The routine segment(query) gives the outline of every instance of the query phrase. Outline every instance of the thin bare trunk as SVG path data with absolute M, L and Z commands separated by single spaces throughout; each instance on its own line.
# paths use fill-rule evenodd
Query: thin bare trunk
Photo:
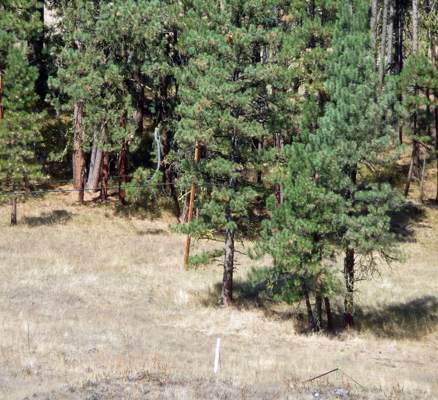
M 14 197 L 13 196 L 11 203 L 12 208 L 11 211 L 11 225 L 17 225 L 17 199 Z
M 143 132 L 144 107 L 144 77 L 141 71 L 141 66 L 138 66 L 136 71 L 134 73 L 134 77 L 136 84 L 137 99 L 136 112 L 136 116 L 137 128 L 136 132 L 137 136 L 141 136 Z
M 103 159 L 102 172 L 102 182 L 101 199 L 102 201 L 106 201 L 108 197 L 108 189 L 107 191 L 109 174 L 110 160 L 109 153 L 105 152 Z
M 391 70 L 392 64 L 393 40 L 394 36 L 394 1 L 396 0 L 390 0 L 390 16 L 389 14 L 390 21 L 388 33 L 388 46 L 387 53 L 386 70 L 387 72 Z
M 380 59 L 380 69 L 379 78 L 380 88 L 382 88 L 384 80 L 384 76 L 386 72 L 385 52 L 386 48 L 387 25 L 388 18 L 388 6 L 389 0 L 384 0 L 384 8 L 382 26 L 381 50 Z
M 396 24 L 395 35 L 395 43 L 394 66 L 394 74 L 399 75 L 403 67 L 403 24 L 404 20 L 403 11 L 402 0 L 394 0 L 396 8 L 395 17 Z M 398 131 L 399 140 L 401 145 L 403 142 L 403 128 L 400 124 Z M 402 95 L 401 90 L 398 96 L 398 101 L 402 103 L 403 97 L 403 93 Z
M 305 290 L 304 295 L 306 306 L 308 316 L 309 324 L 310 329 L 315 330 L 316 326 L 312 308 L 308 292 L 308 290 Z
M 372 13 L 371 20 L 371 28 L 373 36 L 374 42 L 374 47 L 375 45 L 375 44 L 377 36 L 377 23 L 378 7 L 379 3 L 378 0 L 372 0 L 372 5 L 371 9 Z
M 3 73 L 0 69 L 0 120 L 4 119 L 4 109 L 2 100 L 3 92 Z
M 436 179 L 437 183 L 436 196 L 436 203 L 438 206 L 438 88 L 434 93 L 435 106 L 434 109 L 434 118 L 435 140 L 435 156 L 437 163 L 437 172 Z M 438 71 L 437 59 L 435 39 L 437 38 L 435 32 L 431 32 L 431 61 L 436 71 Z
M 83 177 L 85 162 L 85 154 L 83 150 L 82 142 L 83 138 L 83 113 L 82 106 L 78 103 L 74 103 L 74 127 L 73 148 L 74 152 L 73 163 L 73 175 L 74 187 L 78 192 L 78 201 L 83 204 L 84 198 L 84 175 Z
M 257 140 L 257 148 L 259 154 L 262 151 L 263 147 L 263 138 Z M 262 180 L 262 172 L 263 171 L 259 170 L 257 172 L 257 183 L 260 183 Z
M 284 147 L 284 137 L 280 132 L 276 132 L 275 134 L 274 132 L 274 147 L 278 148 L 281 151 Z M 277 204 L 282 204 L 284 201 L 284 194 L 281 186 L 278 182 L 274 187 L 274 193 L 277 198 Z
M 423 162 L 421 177 L 420 194 L 420 201 L 422 204 L 423 198 L 424 178 L 426 163 L 426 150 L 424 147 Z
M 220 301 L 223 305 L 227 306 L 231 304 L 233 300 L 232 292 L 233 286 L 234 255 L 234 231 L 231 229 L 226 229 L 225 250 L 224 268 L 223 277 L 223 282 Z M 232 218 L 230 211 L 227 214 L 227 220 L 231 222 Z
M 123 144 L 119 152 L 119 186 L 121 186 L 125 183 L 127 183 L 127 178 L 126 174 L 127 166 L 127 159 L 125 147 L 127 145 Z M 120 187 L 119 190 L 119 200 L 120 200 L 122 204 L 126 204 L 126 190 Z
M 315 320 L 315 330 L 318 331 L 321 329 L 322 323 L 322 298 L 320 295 L 316 295 L 315 300 L 316 322 Z
M 412 33 L 413 49 L 414 51 L 418 51 L 419 46 L 418 37 L 418 0 L 412 0 L 412 21 L 413 29 Z
M 346 291 L 344 302 L 344 324 L 347 329 L 353 328 L 354 324 L 354 301 L 353 297 L 354 289 L 354 273 L 355 255 L 354 249 L 347 249 L 344 260 L 344 272 Z
M 87 182 L 87 188 L 90 189 L 96 188 L 95 192 L 98 192 L 98 187 L 103 153 L 102 149 L 98 149 L 101 145 L 101 139 L 104 137 L 106 129 L 106 124 L 103 124 L 101 130 L 101 136 L 97 138 L 94 137 L 90 160 L 90 164 L 88 177 Z
M 411 161 L 406 185 L 405 187 L 404 196 L 407 197 L 409 193 L 410 185 L 414 175 L 418 180 L 419 176 L 419 164 L 420 148 L 418 140 L 414 139 L 412 141 L 412 148 Z M 414 131 L 413 133 L 414 137 L 418 134 L 417 131 L 417 116 L 418 115 L 414 114 Z

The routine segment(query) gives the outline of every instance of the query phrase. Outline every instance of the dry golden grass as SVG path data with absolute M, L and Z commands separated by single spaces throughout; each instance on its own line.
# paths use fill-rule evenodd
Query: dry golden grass
M 383 271 L 379 279 L 359 284 L 357 302 L 359 331 L 352 333 L 339 333 L 335 336 L 298 334 L 299 322 L 296 317 L 302 310 L 244 295 L 247 273 L 253 263 L 239 253 L 235 287 L 241 288 L 235 307 L 219 308 L 215 306 L 222 275 L 221 266 L 184 272 L 182 265 L 185 237 L 172 233 L 167 224 L 177 222 L 171 217 L 141 218 L 118 215 L 113 204 L 102 205 L 87 198 L 86 206 L 77 205 L 73 194 L 58 194 L 18 204 L 18 226 L 9 227 L 10 211 L 6 205 L 0 209 L 1 327 L 0 398 L 7 399 L 142 399 L 146 398 L 211 399 L 314 399 L 317 391 L 322 399 L 336 398 L 334 374 L 310 383 L 304 381 L 335 368 L 338 359 L 343 371 L 361 383 L 364 390 L 344 377 L 340 383 L 353 399 L 392 399 L 437 398 L 438 388 L 436 369 L 438 358 L 437 299 L 438 219 L 436 210 L 427 211 L 427 219 L 413 225 L 416 240 L 402 245 L 411 258 L 406 263 Z M 220 372 L 213 375 L 214 350 L 218 336 L 222 340 Z M 211 243 L 196 243 L 197 250 L 218 245 Z M 333 308 L 340 309 L 342 303 L 339 297 Z

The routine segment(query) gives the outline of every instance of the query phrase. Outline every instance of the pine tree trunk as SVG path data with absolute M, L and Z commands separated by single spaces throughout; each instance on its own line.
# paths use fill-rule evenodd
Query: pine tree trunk
M 3 74 L 1 66 L 0 67 L 0 120 L 4 119 L 4 109 L 2 100 L 3 94 L 3 85 L 4 87 L 3 78 Z
M 387 54 L 386 71 L 390 71 L 392 64 L 393 41 L 394 35 L 394 1 L 396 0 L 390 0 L 390 22 L 388 34 L 388 47 Z
M 11 201 L 12 210 L 11 211 L 11 225 L 17 225 L 17 200 L 14 196 Z
M 284 148 L 284 139 L 283 135 L 279 132 L 275 132 L 277 133 L 274 133 L 274 147 L 275 147 L 281 150 Z M 282 204 L 284 200 L 284 194 L 282 190 L 281 185 L 277 183 L 274 187 L 274 193 L 277 198 L 277 204 Z
M 418 51 L 419 46 L 418 37 L 418 0 L 412 0 L 412 23 L 413 29 L 412 33 L 413 49 L 414 51 Z
M 29 42 L 30 48 L 30 63 L 36 67 L 38 71 L 38 76 L 35 82 L 35 87 L 34 89 L 39 98 L 39 105 L 41 106 L 44 104 L 45 98 L 48 88 L 47 84 L 48 78 L 48 72 L 44 60 L 43 50 L 44 48 L 44 33 L 45 29 L 44 22 L 44 2 L 35 2 L 35 5 L 31 8 L 31 12 L 35 15 L 38 14 L 41 25 L 42 26 L 41 31 L 34 30 Z
M 190 200 L 190 196 L 191 192 L 187 192 L 187 193 L 185 197 L 185 201 L 183 211 L 183 216 L 182 218 L 185 223 L 187 223 L 189 222 L 189 218 Z
M 405 187 L 404 196 L 407 197 L 409 193 L 410 186 L 413 176 L 419 178 L 419 166 L 420 148 L 419 143 L 416 139 L 412 139 L 412 148 L 411 161 L 406 185 Z M 416 136 L 417 134 L 417 117 L 415 113 L 414 118 L 414 131 L 413 135 Z
M 355 252 L 354 248 L 350 248 L 351 242 L 347 243 L 345 256 L 344 261 L 344 275 L 346 292 L 344 302 L 344 326 L 349 329 L 353 328 L 354 324 L 353 318 L 354 312 L 354 285 L 355 263 Z M 355 166 L 350 175 L 351 183 L 356 186 L 357 183 L 357 166 Z M 351 198 L 354 195 L 350 194 Z
M 308 316 L 309 324 L 310 329 L 315 330 L 316 330 L 316 326 L 310 300 L 308 292 L 308 290 L 305 290 L 304 293 L 305 300 L 307 312 Z
M 187 223 L 191 223 L 193 216 L 193 207 L 195 196 L 195 192 L 196 188 L 194 183 L 193 182 L 191 189 L 189 197 L 189 205 L 187 215 Z M 189 233 L 187 236 L 185 253 L 184 262 L 184 268 L 187 268 L 188 263 L 188 259 L 190 251 L 191 237 Z M 195 157 L 195 163 L 199 163 L 200 159 L 200 145 L 198 141 L 196 142 Z
M 233 287 L 234 256 L 234 231 L 231 229 L 226 229 L 225 248 L 224 270 L 223 275 L 223 282 L 220 301 L 223 305 L 228 306 L 232 303 L 233 299 L 232 293 Z M 229 223 L 232 219 L 231 212 L 227 212 L 227 220 Z
M 395 75 L 399 75 L 403 67 L 403 22 L 404 20 L 403 15 L 403 11 L 402 0 L 395 0 L 396 8 L 396 14 L 395 16 L 396 20 L 395 43 L 394 73 Z M 401 124 L 399 127 L 399 139 L 401 145 L 403 142 L 403 128 Z M 401 91 L 398 96 L 398 101 L 402 103 L 403 97 Z
M 386 71 L 385 53 L 386 47 L 387 26 L 388 16 L 388 6 L 389 0 L 384 0 L 384 9 L 382 25 L 381 51 L 380 58 L 380 70 L 379 77 L 380 89 L 382 89 L 384 78 Z
M 103 153 L 102 149 L 97 148 L 100 146 L 101 139 L 104 137 L 106 130 L 106 124 L 103 124 L 101 130 L 101 135 L 99 138 L 93 137 L 93 144 L 91 152 L 89 172 L 87 182 L 87 189 L 91 189 L 95 188 L 94 192 L 98 191 L 99 180 L 102 161 Z
M 322 298 L 320 295 L 316 295 L 315 299 L 315 303 L 316 315 L 317 320 L 315 324 L 316 331 L 318 331 L 321 329 L 322 323 Z
M 136 117 L 137 127 L 136 132 L 137 136 L 141 137 L 143 132 L 144 108 L 144 77 L 141 71 L 141 66 L 138 66 L 136 71 L 134 73 L 134 77 L 136 84 L 137 99 L 136 110 Z
M 374 48 L 377 37 L 377 22 L 378 8 L 379 4 L 378 0 L 372 0 L 372 5 L 371 10 L 372 14 L 371 19 L 371 28 L 373 36 L 374 42 Z
M 108 185 L 109 170 L 110 164 L 110 160 L 109 153 L 105 152 L 103 159 L 102 172 L 102 182 L 101 199 L 102 201 L 106 201 L 108 197 L 108 193 L 107 189 Z
M 326 311 L 327 319 L 327 329 L 329 332 L 333 332 L 334 328 L 331 310 L 330 302 L 328 297 L 325 297 L 324 299 L 324 303 Z
M 353 321 L 354 307 L 353 299 L 354 285 L 354 263 L 355 265 L 354 257 L 355 259 L 354 253 L 355 255 L 354 249 L 347 249 L 344 260 L 344 272 L 346 291 L 344 302 L 344 324 L 347 329 L 351 329 L 354 325 Z
M 437 182 L 436 197 L 435 201 L 438 206 L 438 88 L 434 93 L 435 106 L 434 109 L 434 118 L 435 140 L 435 156 L 437 163 L 437 171 L 436 180 Z M 435 38 L 436 40 L 436 33 L 432 31 L 430 40 L 431 44 L 431 61 L 436 71 L 438 71 L 436 48 Z
M 74 103 L 74 127 L 73 148 L 74 152 L 73 161 L 73 173 L 74 189 L 78 190 L 78 199 L 79 203 L 83 203 L 84 199 L 84 175 L 83 177 L 85 162 L 85 154 L 83 150 L 82 144 L 83 136 L 83 120 L 82 107 L 78 103 Z
M 127 183 L 127 178 L 126 174 L 127 166 L 127 158 L 125 148 L 125 144 L 123 144 L 119 152 L 119 186 L 122 186 L 122 184 Z M 125 205 L 126 203 L 126 190 L 122 188 L 119 188 L 119 199 L 121 202 L 121 204 Z
M 257 148 L 259 154 L 262 151 L 263 147 L 263 138 L 258 140 L 257 141 Z M 263 171 L 259 170 L 257 172 L 257 183 L 261 183 L 262 179 L 262 172 Z

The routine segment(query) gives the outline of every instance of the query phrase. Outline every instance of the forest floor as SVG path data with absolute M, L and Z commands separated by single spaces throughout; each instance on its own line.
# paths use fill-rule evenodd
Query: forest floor
M 382 268 L 379 276 L 359 283 L 356 295 L 356 331 L 346 332 L 341 330 L 342 306 L 341 293 L 333 297 L 332 304 L 338 329 L 334 335 L 307 333 L 304 305 L 286 305 L 271 301 L 247 281 L 251 267 L 269 263 L 269 259 L 253 262 L 242 253 L 237 254 L 238 265 L 235 277 L 235 305 L 227 308 L 217 307 L 223 270 L 220 265 L 186 271 L 182 265 L 186 238 L 171 231 L 168 225 L 177 221 L 166 213 L 144 216 L 117 208 L 115 198 L 104 204 L 87 193 L 85 205 L 75 203 L 75 194 L 49 194 L 44 198 L 20 200 L 18 208 L 18 225 L 10 228 L 10 205 L 0 207 L 0 324 L 0 399 L 331 399 L 340 398 L 363 399 L 438 399 L 438 209 L 426 208 L 419 215 L 399 216 L 396 224 L 405 232 L 400 237 L 402 250 L 411 257 L 405 263 Z M 332 373 L 311 382 L 305 381 L 336 368 L 338 364 L 341 370 L 361 386 L 341 374 L 336 389 L 336 374 Z M 213 368 L 217 337 L 221 338 L 220 369 L 215 376 Z M 194 244 L 194 252 L 221 245 L 211 241 Z M 251 243 L 242 243 L 236 248 L 243 253 Z

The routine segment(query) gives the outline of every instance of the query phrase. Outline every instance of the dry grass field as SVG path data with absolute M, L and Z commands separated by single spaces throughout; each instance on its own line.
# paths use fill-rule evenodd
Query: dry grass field
M 247 274 L 254 263 L 239 253 L 236 275 L 236 305 L 223 309 L 216 306 L 222 274 L 221 266 L 187 271 L 182 268 L 185 238 L 170 231 L 167 224 L 177 222 L 165 214 L 160 217 L 121 214 L 113 203 L 101 204 L 87 194 L 85 206 L 75 204 L 75 194 L 48 195 L 43 199 L 28 199 L 18 205 L 18 225 L 10 228 L 10 207 L 4 204 L 0 210 L 1 281 L 0 302 L 0 399 L 329 399 L 340 398 L 363 399 L 438 399 L 438 209 L 426 209 L 423 217 L 412 222 L 401 246 L 410 257 L 405 264 L 383 269 L 380 277 L 357 285 L 357 331 L 348 333 L 339 330 L 335 335 L 303 333 L 300 316 L 304 309 L 271 302 L 254 293 L 247 281 Z M 338 359 L 341 370 L 360 383 L 363 388 L 341 375 L 339 384 L 344 391 L 335 391 L 335 373 L 309 383 L 305 380 L 336 368 Z M 216 376 L 213 372 L 214 354 L 217 337 L 222 341 L 220 370 Z M 342 302 L 340 296 L 333 299 L 336 316 L 340 319 Z M 211 246 L 217 243 L 195 243 L 195 251 Z

